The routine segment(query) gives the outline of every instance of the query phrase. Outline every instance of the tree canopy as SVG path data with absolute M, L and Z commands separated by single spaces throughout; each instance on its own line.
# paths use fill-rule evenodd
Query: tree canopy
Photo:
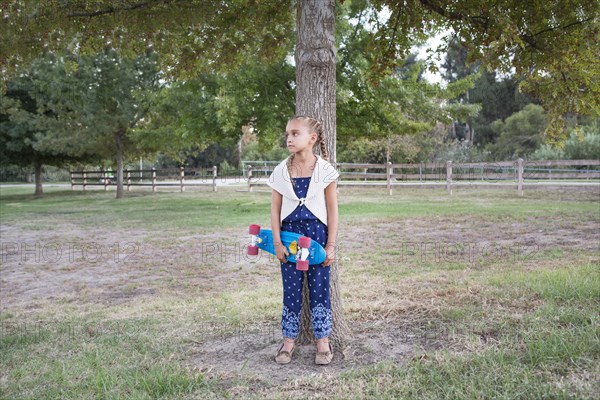
M 431 31 L 446 31 L 445 43 L 455 37 L 467 50 L 468 62 L 478 62 L 490 72 L 496 70 L 506 73 L 515 73 L 522 81 L 519 88 L 539 99 L 552 117 L 547 132 L 549 141 L 561 141 L 565 138 L 562 115 L 571 113 L 600 116 L 600 65 L 599 22 L 600 2 L 583 0 L 536 0 L 526 1 L 504 0 L 457 0 L 450 2 L 442 0 L 372 0 L 376 10 L 389 10 L 391 14 L 384 24 L 380 24 L 377 44 L 378 62 L 373 64 L 379 72 L 388 70 L 407 55 L 411 43 L 424 37 Z
M 43 53 L 61 51 L 65 48 L 85 54 L 94 55 L 109 45 L 120 50 L 122 57 L 133 57 L 145 53 L 149 46 L 160 56 L 161 68 L 166 75 L 172 77 L 188 77 L 201 71 L 214 70 L 217 65 L 221 69 L 241 63 L 250 58 L 258 62 L 272 59 L 286 50 L 286 46 L 293 38 L 293 3 L 283 0 L 246 0 L 224 1 L 200 0 L 123 0 L 116 2 L 111 0 L 49 1 L 5 0 L 0 3 L 0 13 L 4 18 L 0 28 L 0 70 L 4 78 L 14 73 Z
M 567 113 L 599 115 L 600 75 L 598 18 L 600 3 L 581 0 L 534 0 L 525 2 L 510 0 L 457 0 L 449 3 L 441 0 L 347 0 L 338 2 L 337 7 L 347 7 L 362 26 L 362 33 L 354 33 L 358 40 L 355 48 L 340 49 L 339 71 L 346 72 L 345 51 L 360 51 L 370 71 L 360 78 L 364 83 L 352 90 L 356 95 L 379 96 L 390 90 L 388 84 L 377 86 L 405 62 L 413 45 L 435 32 L 446 31 L 446 43 L 453 37 L 467 49 L 468 62 L 478 62 L 485 70 L 517 74 L 522 90 L 540 99 L 550 116 L 549 139 L 559 141 L 564 139 L 562 116 Z M 294 38 L 294 2 L 282 0 L 235 0 L 229 1 L 191 0 L 125 0 L 118 2 L 107 0 L 56 2 L 36 2 L 21 0 L 6 0 L 0 4 L 3 22 L 0 26 L 0 65 L 3 83 L 42 53 L 66 49 L 83 54 L 96 54 L 108 45 L 118 49 L 123 57 L 141 54 L 151 47 L 159 56 L 159 65 L 166 78 L 190 79 L 203 72 L 232 71 L 243 65 L 256 65 L 284 58 Z M 445 43 L 437 53 L 432 49 L 428 67 L 435 70 L 434 57 L 444 51 Z M 351 100 L 346 89 L 340 98 L 342 102 Z M 390 121 L 380 114 L 379 125 Z

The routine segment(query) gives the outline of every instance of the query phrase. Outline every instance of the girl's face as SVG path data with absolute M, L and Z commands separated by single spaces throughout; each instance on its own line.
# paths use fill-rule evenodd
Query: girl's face
M 288 122 L 286 129 L 286 141 L 288 149 L 292 152 L 296 153 L 307 149 L 312 151 L 313 146 L 317 139 L 317 134 L 314 132 L 310 133 L 308 126 L 301 120 L 296 119 Z

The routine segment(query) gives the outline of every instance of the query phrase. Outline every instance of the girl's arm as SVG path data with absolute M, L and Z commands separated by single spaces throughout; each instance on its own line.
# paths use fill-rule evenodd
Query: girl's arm
M 272 191 L 271 214 L 271 225 L 272 233 L 274 244 L 280 243 L 280 217 L 282 202 L 282 195 L 274 189 Z
M 337 189 L 337 182 L 331 182 L 325 189 L 325 196 L 327 211 L 327 218 L 328 240 L 325 248 L 328 254 L 328 260 L 330 252 L 334 257 L 337 249 L 335 244 L 338 228 L 338 212 Z M 332 257 L 331 262 L 334 261 Z
M 281 229 L 280 222 L 280 218 L 282 202 L 282 195 L 274 189 L 272 191 L 271 214 L 271 226 L 273 241 L 274 246 L 276 250 L 276 254 L 277 258 L 281 261 L 285 261 L 284 254 L 289 255 L 287 251 L 284 246 L 281 246 L 281 242 L 280 233 Z

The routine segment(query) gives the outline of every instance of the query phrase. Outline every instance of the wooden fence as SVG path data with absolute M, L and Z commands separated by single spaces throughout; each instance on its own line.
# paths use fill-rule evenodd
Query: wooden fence
M 468 163 L 454 163 L 450 161 L 443 163 L 401 164 L 369 164 L 337 163 L 336 168 L 340 173 L 338 186 L 385 186 L 388 194 L 392 195 L 394 187 L 418 187 L 427 188 L 444 187 L 451 196 L 454 188 L 468 186 L 483 188 L 500 188 L 515 187 L 518 195 L 523 196 L 524 187 L 572 187 L 576 186 L 600 188 L 600 160 L 573 160 L 527 161 L 519 159 L 514 161 Z M 254 168 L 250 165 L 248 169 L 248 190 L 252 191 L 254 187 L 266 185 L 266 177 L 273 170 L 273 166 L 261 166 Z
M 123 172 L 124 185 L 127 191 L 131 191 L 131 187 L 136 186 L 143 186 L 152 187 L 152 191 L 156 192 L 158 187 L 175 186 L 179 186 L 181 192 L 184 192 L 186 186 L 211 186 L 213 191 L 217 191 L 216 178 L 217 180 L 217 166 L 211 168 L 191 169 L 185 169 L 182 167 L 178 169 L 169 169 L 131 170 L 125 169 Z M 84 191 L 89 186 L 103 186 L 106 191 L 110 185 L 116 185 L 116 174 L 107 172 L 104 168 L 100 171 L 70 171 L 72 191 L 77 186 L 82 186 Z M 186 178 L 196 180 L 201 180 L 201 182 L 186 182 Z M 143 174 L 149 174 L 146 178 Z
M 385 187 L 388 194 L 392 195 L 394 187 L 444 188 L 451 196 L 454 188 L 464 187 L 516 189 L 518 195 L 523 196 L 524 188 L 579 187 L 600 189 L 600 160 L 573 160 L 529 161 L 519 160 L 512 161 L 470 163 L 454 163 L 450 161 L 443 163 L 399 164 L 372 164 L 338 163 L 335 168 L 340 172 L 339 186 Z M 181 192 L 185 191 L 186 186 L 209 186 L 216 192 L 218 175 L 217 166 L 211 168 L 191 169 L 176 169 L 124 170 L 124 185 L 129 192 L 133 186 L 151 186 L 154 193 L 161 186 L 179 186 Z M 104 186 L 105 190 L 116 183 L 115 177 L 104 170 L 99 171 L 71 171 L 71 187 L 82 186 L 84 191 L 89 186 Z M 255 166 L 248 164 L 246 177 L 237 177 L 236 182 L 245 182 L 248 191 L 252 191 L 256 187 L 265 187 L 268 179 L 276 165 L 262 165 Z

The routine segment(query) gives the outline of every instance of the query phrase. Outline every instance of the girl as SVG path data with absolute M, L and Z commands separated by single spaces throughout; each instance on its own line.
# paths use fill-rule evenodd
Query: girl
M 287 262 L 288 251 L 280 239 L 280 231 L 291 231 L 307 236 L 321 244 L 326 250 L 326 261 L 317 265 L 310 265 L 307 274 L 310 299 L 311 323 L 317 342 L 316 364 L 329 364 L 333 357 L 333 350 L 328 338 L 332 329 L 332 320 L 330 302 L 329 268 L 335 258 L 335 242 L 338 226 L 337 186 L 336 181 L 340 175 L 327 160 L 324 132 L 321 123 L 314 118 L 303 116 L 296 116 L 289 120 L 286 127 L 286 138 L 287 146 L 291 154 L 276 167 L 270 177 L 268 183 L 272 188 L 271 225 L 276 254 L 281 263 L 283 290 L 283 306 L 281 323 L 284 340 L 275 358 L 277 363 L 286 364 L 290 362 L 295 347 L 294 340 L 298 335 L 301 315 L 302 299 L 303 272 L 296 269 L 295 263 Z M 313 152 L 313 147 L 316 143 L 320 145 L 322 156 L 316 156 Z

